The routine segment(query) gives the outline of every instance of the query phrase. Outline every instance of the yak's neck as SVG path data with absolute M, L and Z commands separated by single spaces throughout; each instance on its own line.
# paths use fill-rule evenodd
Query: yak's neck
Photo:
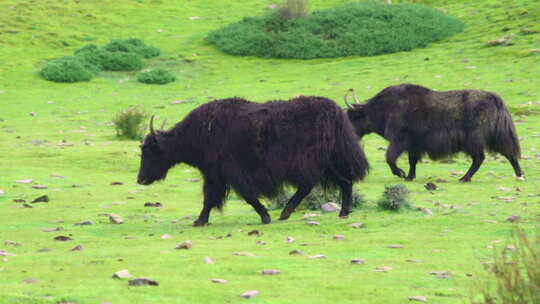
M 183 132 L 183 125 L 179 124 L 169 131 L 164 131 L 164 142 L 166 157 L 171 160 L 171 166 L 173 166 L 182 163 L 187 163 L 188 165 L 197 166 L 200 161 L 202 151 L 198 151 L 197 147 L 196 138 L 194 138 L 187 133 Z

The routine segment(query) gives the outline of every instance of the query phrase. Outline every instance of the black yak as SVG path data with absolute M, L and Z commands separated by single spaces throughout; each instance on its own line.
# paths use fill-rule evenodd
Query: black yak
M 341 217 L 346 217 L 351 210 L 352 183 L 365 177 L 368 166 L 364 153 L 358 144 L 358 139 L 344 111 L 331 100 L 325 98 L 300 96 L 289 101 L 273 101 L 262 104 L 255 103 L 239 98 L 216 100 L 198 107 L 168 131 L 154 131 L 151 119 L 150 130 L 141 147 L 142 151 L 138 183 L 146 185 L 165 178 L 168 170 L 178 163 L 185 163 L 199 169 L 204 179 L 204 206 L 194 226 L 206 225 L 212 208 L 221 209 L 230 187 L 255 209 L 264 224 L 271 222 L 267 209 L 257 199 L 262 196 L 271 197 L 279 192 L 283 185 L 293 185 L 298 189 L 281 213 L 280 220 L 286 220 L 302 200 L 316 184 L 340 187 L 342 199 Z
M 402 84 L 386 88 L 362 105 L 353 93 L 356 103 L 351 106 L 347 101 L 347 94 L 344 99 L 349 108 L 347 113 L 359 138 L 368 133 L 375 132 L 389 141 L 389 146 L 386 153 L 386 160 L 393 174 L 410 181 L 416 177 L 416 165 L 424 154 L 435 160 L 447 157 L 462 151 L 472 157 L 472 165 L 460 181 L 468 183 L 485 159 L 484 151 L 497 152 L 505 156 L 513 167 L 516 176 L 520 179 L 524 178 L 518 162 L 520 155 L 520 145 L 512 119 L 501 98 L 494 93 L 476 90 L 434 91 L 418 85 Z M 406 177 L 404 171 L 396 166 L 396 160 L 404 151 L 408 151 L 409 171 Z

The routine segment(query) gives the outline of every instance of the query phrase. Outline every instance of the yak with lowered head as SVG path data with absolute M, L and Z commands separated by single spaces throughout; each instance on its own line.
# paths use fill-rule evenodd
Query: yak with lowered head
M 178 163 L 185 163 L 199 169 L 204 179 L 204 194 L 203 209 L 193 226 L 201 226 L 208 223 L 211 208 L 221 209 L 230 186 L 259 214 L 263 223 L 269 223 L 271 219 L 266 209 L 257 199 L 262 196 L 271 198 L 286 184 L 297 187 L 297 191 L 288 202 L 279 219 L 286 220 L 316 184 L 340 187 L 342 198 L 342 208 L 339 216 L 346 217 L 351 209 L 352 184 L 364 177 L 368 168 L 367 161 L 345 112 L 331 100 L 320 97 L 307 97 L 301 96 L 288 101 L 273 101 L 261 104 L 238 98 L 216 100 L 198 107 L 168 131 L 155 131 L 150 122 L 150 130 L 141 147 L 142 151 L 138 183 L 145 185 L 165 178 L 168 170 Z
M 353 93 L 356 103 L 351 106 L 347 101 L 347 94 L 344 99 L 349 108 L 347 113 L 359 137 L 369 133 L 375 132 L 389 141 L 389 146 L 386 153 L 386 160 L 393 174 L 411 181 L 416 177 L 416 164 L 425 153 L 433 160 L 447 157 L 462 151 L 472 157 L 472 164 L 460 181 L 469 182 L 484 160 L 486 150 L 499 153 L 506 157 L 513 167 L 516 176 L 520 179 L 524 178 L 518 162 L 520 155 L 520 145 L 511 116 L 500 97 L 490 92 L 475 90 L 434 91 L 418 85 L 402 84 L 395 86 L 387 87 L 365 103 L 361 104 Z M 396 160 L 404 151 L 408 151 L 409 171 L 407 177 L 404 171 L 396 166 Z

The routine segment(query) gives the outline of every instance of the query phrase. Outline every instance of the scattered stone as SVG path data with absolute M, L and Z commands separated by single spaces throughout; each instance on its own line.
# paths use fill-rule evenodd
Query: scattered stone
M 262 270 L 262 275 L 274 275 L 281 274 L 281 271 L 276 269 L 268 269 L 266 270 Z
M 41 230 L 44 232 L 49 232 L 60 231 L 64 230 L 63 227 L 57 227 L 53 228 L 45 228 Z
M 247 291 L 241 294 L 241 297 L 248 299 L 254 298 L 258 296 L 259 295 L 259 291 L 255 290 L 249 290 L 251 291 Z
M 48 187 L 44 185 L 32 185 L 32 188 L 35 189 L 48 189 Z
M 303 215 L 303 219 L 308 219 L 314 217 L 319 217 L 320 215 L 321 214 L 311 213 L 307 213 Z
M 173 100 L 175 101 L 171 101 L 170 104 L 173 105 L 180 104 L 185 102 L 187 101 L 179 100 Z
M 365 264 L 365 260 L 361 259 L 353 259 L 349 262 L 352 264 L 359 265 Z
M 446 271 L 433 271 L 428 274 L 436 276 L 438 278 L 444 279 L 449 278 L 450 278 L 451 275 L 450 272 Z
M 232 254 L 236 256 L 241 256 L 254 257 L 255 255 L 249 252 L 236 252 Z
M 406 262 L 413 263 L 421 263 L 424 261 L 420 260 L 412 259 L 407 259 Z
M 334 235 L 333 238 L 335 240 L 344 240 L 345 238 L 345 236 L 343 235 Z
M 23 199 L 14 199 L 13 201 L 17 203 L 24 203 L 27 201 Z
M 159 286 L 159 283 L 156 281 L 150 279 L 144 278 L 136 278 L 138 279 L 129 280 L 128 283 L 129 286 L 143 286 L 147 285 L 152 286 Z
M 379 266 L 381 267 L 377 267 L 373 270 L 376 272 L 386 272 L 392 270 L 392 267 L 388 266 Z
M 9 253 L 3 250 L 0 250 L 0 256 L 6 257 L 7 256 L 16 256 L 15 254 Z
M 188 20 L 198 20 L 202 18 L 198 16 L 193 16 L 188 18 L 190 19 Z
M 82 245 L 78 245 L 74 247 L 69 251 L 81 251 L 83 250 L 83 246 Z
M 89 220 L 85 220 L 83 221 L 82 221 L 74 223 L 75 226 L 83 226 L 91 225 L 95 224 L 91 221 Z
M 266 245 L 266 242 L 261 240 L 259 240 L 255 243 L 258 245 Z
M 167 234 L 165 234 L 161 236 L 161 239 L 170 239 L 171 237 L 171 235 Z
M 248 232 L 248 236 L 260 236 L 263 234 L 257 230 L 253 230 Z
M 32 201 L 31 202 L 31 203 L 48 202 L 49 202 L 49 198 L 48 195 L 44 195 L 40 196 L 36 198 Z
M 59 241 L 69 241 L 73 239 L 67 236 L 61 236 L 63 235 L 54 237 L 54 240 Z
M 9 246 L 19 246 L 20 244 L 14 241 L 9 240 L 5 240 L 4 243 L 4 245 Z
M 341 208 L 338 204 L 331 202 L 320 205 L 323 212 L 336 212 L 341 210 Z
M 181 243 L 176 246 L 175 249 L 182 250 L 188 250 L 192 248 L 193 246 L 192 242 L 188 240 Z
M 511 250 L 509 251 L 514 250 L 515 250 L 515 246 L 510 244 L 511 245 L 507 245 L 505 249 L 507 250 Z
M 359 222 L 360 223 L 354 223 L 348 225 L 351 227 L 357 229 L 363 228 L 364 226 L 364 224 Z
M 402 245 L 396 244 L 392 244 L 385 247 L 390 248 L 396 249 L 397 248 L 401 248 L 405 247 Z
M 519 221 L 520 220 L 520 216 L 514 215 L 511 216 L 506 219 L 507 222 L 514 223 Z
M 433 182 L 429 182 L 424 185 L 425 189 L 429 191 L 433 191 L 437 189 L 437 188 L 436 184 L 432 183 Z
M 117 279 L 126 279 L 134 277 L 131 275 L 127 269 L 126 269 L 115 272 L 112 276 L 112 278 Z
M 419 211 L 420 211 L 429 216 L 432 216 L 433 214 L 434 213 L 430 210 L 431 209 L 420 207 L 416 209 Z
M 57 178 L 64 178 L 66 177 L 59 174 L 51 174 L 50 177 Z
M 515 200 L 515 197 L 511 196 L 501 196 L 497 197 L 497 199 L 502 200 L 507 202 L 511 202 L 511 201 Z
M 505 46 L 512 45 L 512 36 L 506 36 L 498 39 L 492 40 L 491 40 L 486 43 L 487 46 Z
M 290 255 L 304 255 L 304 252 L 300 250 L 295 249 L 295 250 L 290 251 L 289 254 Z
M 214 264 L 214 262 L 210 257 L 206 256 L 204 258 L 204 263 L 207 264 Z
M 435 182 L 440 183 L 447 183 L 448 181 L 442 178 L 439 178 L 435 180 L 437 181 Z
M 309 221 L 305 224 L 312 226 L 316 226 L 320 225 L 320 223 L 315 221 Z
M 146 202 L 144 205 L 144 207 L 162 207 L 162 204 L 159 202 L 151 203 L 153 202 Z
M 111 185 L 122 185 L 125 183 L 121 182 L 115 181 L 110 184 Z
M 507 187 L 499 187 L 498 190 L 506 192 L 508 192 L 512 191 L 512 189 Z
M 326 256 L 321 254 L 316 254 L 318 255 L 308 256 L 309 259 L 326 259 Z
M 292 243 L 296 240 L 292 237 L 290 236 L 287 236 L 287 238 L 285 240 L 286 243 Z
M 408 297 L 409 302 L 410 301 L 414 301 L 425 302 L 427 301 L 427 297 L 423 296 L 410 296 L 412 297 Z
M 124 221 L 120 216 L 112 214 L 108 214 L 110 223 L 115 224 L 123 224 L 124 222 Z
M 228 281 L 227 280 L 214 278 L 215 279 L 211 279 L 212 284 L 213 283 L 222 284 L 226 284 Z
M 29 184 L 33 182 L 33 180 L 31 179 L 20 179 L 22 180 L 17 180 L 15 181 L 16 183 Z

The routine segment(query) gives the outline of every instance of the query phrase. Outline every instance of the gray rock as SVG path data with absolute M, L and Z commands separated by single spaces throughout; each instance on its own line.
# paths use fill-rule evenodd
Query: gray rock
M 214 262 L 210 257 L 206 256 L 204 258 L 204 263 L 207 264 L 214 264 Z
M 514 215 L 511 216 L 506 219 L 507 222 L 514 223 L 519 221 L 520 220 L 520 216 Z
M 188 250 L 192 248 L 193 246 L 192 242 L 188 240 L 181 243 L 176 246 L 175 249 L 184 250 Z
M 119 279 L 125 279 L 134 277 L 129 273 L 130 272 L 126 269 L 115 272 L 112 276 L 112 278 Z
M 78 245 L 76 246 L 69 251 L 82 251 L 83 249 L 82 245 Z
M 317 255 L 309 256 L 307 257 L 310 259 L 326 259 L 326 256 L 322 254 L 315 254 Z
M 427 297 L 423 296 L 410 296 L 412 297 L 408 297 L 409 302 L 410 301 L 414 301 L 425 302 L 427 301 Z
M 171 235 L 167 234 L 162 235 L 160 238 L 163 239 L 170 239 L 171 237 Z
M 89 220 L 86 220 L 84 221 L 77 222 L 73 225 L 78 226 L 84 226 L 91 225 L 95 224 L 93 222 Z
M 295 250 L 290 251 L 289 254 L 290 255 L 303 255 L 304 253 L 303 251 L 295 249 Z
M 281 274 L 281 271 L 276 269 L 266 269 L 268 270 L 263 270 L 261 271 L 262 275 L 274 275 Z
M 333 238 L 335 240 L 344 240 L 345 238 L 345 236 L 343 235 L 334 235 Z
M 292 237 L 290 236 L 287 236 L 287 238 L 285 240 L 286 243 L 292 243 L 296 240 Z
M 152 286 L 159 286 L 159 284 L 158 282 L 151 279 L 145 278 L 135 278 L 137 279 L 130 280 L 128 281 L 128 285 L 131 286 L 143 286 L 147 285 Z
M 110 223 L 115 224 L 123 224 L 124 222 L 124 221 L 120 216 L 113 214 L 109 214 L 109 219 Z
M 53 228 L 45 228 L 41 230 L 44 232 L 49 232 L 60 231 L 64 230 L 63 227 L 57 227 Z
M 389 248 L 393 248 L 394 249 L 401 248 L 405 247 L 402 245 L 396 244 L 392 244 L 385 247 Z
M 49 198 L 48 195 L 44 195 L 40 196 L 36 198 L 32 201 L 31 202 L 31 203 L 48 202 L 49 202 Z
M 255 290 L 250 290 L 241 294 L 241 297 L 248 299 L 254 298 L 258 296 L 259 295 L 259 291 Z
M 255 255 L 249 252 L 236 252 L 232 254 L 238 256 L 243 256 L 254 257 Z
M 9 240 L 5 240 L 4 243 L 4 245 L 9 246 L 19 246 L 20 244 L 14 241 Z
M 326 203 L 321 205 L 321 210 L 324 212 L 337 212 L 341 210 L 341 208 L 338 204 L 331 202 L 330 203 Z
M 357 229 L 363 228 L 364 226 L 364 224 L 359 222 L 360 223 L 354 223 L 348 225 L 351 227 Z
M 391 268 L 393 267 L 387 266 L 379 266 L 381 267 L 376 267 L 374 271 L 377 272 L 387 272 L 393 269 Z
M 361 259 L 353 259 L 349 262 L 352 264 L 359 265 L 365 264 L 365 260 Z
M 211 279 L 212 284 L 213 283 L 221 284 L 225 284 L 229 281 L 223 279 L 213 278 L 215 279 Z
M 0 250 L 0 256 L 5 256 L 3 257 L 10 256 L 17 256 L 14 254 L 12 254 L 2 250 Z
M 59 241 L 70 241 L 73 239 L 67 236 L 63 236 L 61 235 L 59 236 L 54 237 L 54 240 Z
M 305 224 L 312 226 L 316 226 L 320 225 L 320 223 L 315 221 L 309 221 Z
M 35 189 L 48 189 L 48 187 L 44 185 L 33 185 L 32 188 Z

